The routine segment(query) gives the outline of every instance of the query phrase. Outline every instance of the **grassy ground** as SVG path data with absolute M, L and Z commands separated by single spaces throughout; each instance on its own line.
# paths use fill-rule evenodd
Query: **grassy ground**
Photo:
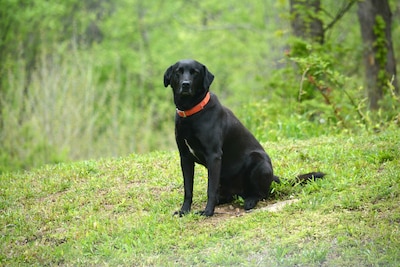
M 400 141 L 398 128 L 375 135 L 324 137 L 303 141 L 285 141 L 263 144 L 273 159 L 276 174 L 282 177 L 293 178 L 296 174 L 313 170 L 320 170 L 328 173 L 326 179 L 310 183 L 304 186 L 290 186 L 290 180 L 274 186 L 272 198 L 259 204 L 258 210 L 248 213 L 241 212 L 240 201 L 224 208 L 212 218 L 204 218 L 193 214 L 180 218 L 171 216 L 181 205 L 183 189 L 177 152 L 160 152 L 143 155 L 133 155 L 123 158 L 79 162 L 71 164 L 47 166 L 28 172 L 2 175 L 0 179 L 0 265 L 21 266 L 25 265 L 102 266 L 110 265 L 137 266 L 186 266 L 190 265 L 211 266 L 243 265 L 248 266 L 400 266 Z M 194 210 L 202 210 L 206 201 L 206 177 L 204 168 L 196 168 Z M 261 207 L 289 199 L 300 200 L 277 212 L 269 212 Z

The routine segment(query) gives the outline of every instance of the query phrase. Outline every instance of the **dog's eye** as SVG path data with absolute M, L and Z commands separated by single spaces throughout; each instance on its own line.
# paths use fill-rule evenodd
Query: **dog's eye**
M 178 76 L 183 73 L 183 69 L 181 68 L 177 68 L 174 72 L 174 76 L 176 77 L 180 77 Z
M 196 75 L 200 72 L 198 70 L 194 69 L 190 69 L 190 74 L 192 75 Z

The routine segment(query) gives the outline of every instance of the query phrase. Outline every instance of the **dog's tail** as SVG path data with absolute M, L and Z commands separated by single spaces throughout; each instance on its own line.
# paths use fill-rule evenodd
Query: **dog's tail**
M 279 177 L 274 175 L 273 177 L 273 181 L 274 181 L 279 184 L 281 182 Z
M 292 185 L 299 184 L 304 184 L 308 182 L 309 181 L 313 181 L 317 179 L 322 179 L 326 174 L 322 172 L 311 172 L 309 173 L 301 174 L 297 176 L 295 180 L 292 184 Z M 279 177 L 274 175 L 273 177 L 273 181 L 277 182 L 275 183 L 280 183 L 280 179 Z
M 296 179 L 296 183 L 301 184 L 303 184 L 309 181 L 313 181 L 317 179 L 322 179 L 326 174 L 322 172 L 309 172 L 311 173 L 302 174 L 297 176 Z

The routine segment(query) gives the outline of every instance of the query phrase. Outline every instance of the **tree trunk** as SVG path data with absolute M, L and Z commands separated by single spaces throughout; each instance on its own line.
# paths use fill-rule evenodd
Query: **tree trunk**
M 366 85 L 368 94 L 370 109 L 379 109 L 379 100 L 383 98 L 384 94 L 388 92 L 388 82 L 391 81 L 397 93 L 398 89 L 396 74 L 396 65 L 392 42 L 391 31 L 391 18 L 392 16 L 389 5 L 388 0 L 365 0 L 358 2 L 358 15 L 364 47 L 364 60 L 366 80 Z
M 292 15 L 291 24 L 294 34 L 294 35 L 303 39 L 307 39 L 323 44 L 324 42 L 324 35 L 323 24 L 321 20 L 317 16 L 317 15 L 321 8 L 320 5 L 320 0 L 290 0 L 290 14 Z

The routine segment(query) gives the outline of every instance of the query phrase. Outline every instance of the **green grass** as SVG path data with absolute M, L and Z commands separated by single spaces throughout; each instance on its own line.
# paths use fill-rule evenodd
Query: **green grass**
M 259 207 L 278 201 L 297 197 L 299 201 L 275 213 L 259 209 L 250 213 L 240 213 L 240 217 L 218 214 L 211 218 L 204 218 L 193 214 L 180 218 L 171 216 L 181 205 L 183 189 L 177 152 L 156 152 L 144 155 L 132 155 L 128 157 L 47 166 L 27 172 L 3 174 L 0 179 L 0 241 L 0 265 L 11 266 L 39 266 L 52 265 L 75 266 L 187 266 L 191 265 L 210 266 L 242 265 L 247 266 L 400 266 L 400 141 L 398 128 L 374 135 L 323 137 L 303 141 L 286 140 L 263 144 L 272 157 L 276 174 L 289 179 L 302 172 L 320 170 L 328 173 L 326 179 L 310 183 L 304 186 L 290 186 L 290 180 L 274 187 L 274 193 L 267 202 L 260 203 Z M 196 167 L 193 210 L 203 209 L 206 201 L 206 173 L 204 168 Z

